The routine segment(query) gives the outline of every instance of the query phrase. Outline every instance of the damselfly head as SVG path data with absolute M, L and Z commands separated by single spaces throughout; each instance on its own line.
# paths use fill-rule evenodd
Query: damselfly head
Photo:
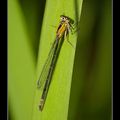
M 67 22 L 71 24 L 75 23 L 73 22 L 75 21 L 70 18 L 64 15 L 61 15 L 60 18 L 62 22 Z

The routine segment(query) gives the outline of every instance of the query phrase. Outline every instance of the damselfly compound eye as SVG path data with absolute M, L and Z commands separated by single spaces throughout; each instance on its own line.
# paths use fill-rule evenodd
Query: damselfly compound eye
M 65 21 L 65 17 L 61 17 L 61 20 L 64 21 Z

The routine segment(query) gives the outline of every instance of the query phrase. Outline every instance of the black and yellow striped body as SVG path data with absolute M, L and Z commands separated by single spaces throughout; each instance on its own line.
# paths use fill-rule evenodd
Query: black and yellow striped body
M 67 23 L 61 23 L 58 28 L 57 31 L 57 35 L 55 35 L 59 38 L 63 37 L 62 36 L 65 32 L 67 28 Z

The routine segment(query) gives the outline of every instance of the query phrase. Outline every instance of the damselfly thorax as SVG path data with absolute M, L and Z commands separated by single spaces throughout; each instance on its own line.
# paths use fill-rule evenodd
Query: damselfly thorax
M 73 20 L 66 16 L 62 15 L 60 17 L 61 20 L 56 33 L 56 37 L 60 38 L 64 35 L 65 38 L 69 32 L 72 31 L 73 28 L 72 25 L 74 22 Z

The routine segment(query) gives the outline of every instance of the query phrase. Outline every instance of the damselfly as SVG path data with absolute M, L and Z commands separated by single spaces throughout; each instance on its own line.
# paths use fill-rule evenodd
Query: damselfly
M 68 36 L 71 31 L 72 33 L 73 28 L 74 29 L 73 27 L 74 21 L 70 18 L 64 15 L 61 15 L 60 18 L 60 23 L 57 29 L 56 34 L 56 38 L 51 48 L 47 59 L 44 65 L 41 73 L 39 78 L 37 82 L 37 86 L 38 88 L 43 87 L 42 95 L 40 101 L 39 108 L 42 112 L 43 108 L 47 95 L 51 80 L 53 72 L 57 58 L 57 56 L 59 53 L 58 51 L 60 43 L 61 40 L 66 38 L 66 36 Z M 68 40 L 67 41 L 72 45 Z

